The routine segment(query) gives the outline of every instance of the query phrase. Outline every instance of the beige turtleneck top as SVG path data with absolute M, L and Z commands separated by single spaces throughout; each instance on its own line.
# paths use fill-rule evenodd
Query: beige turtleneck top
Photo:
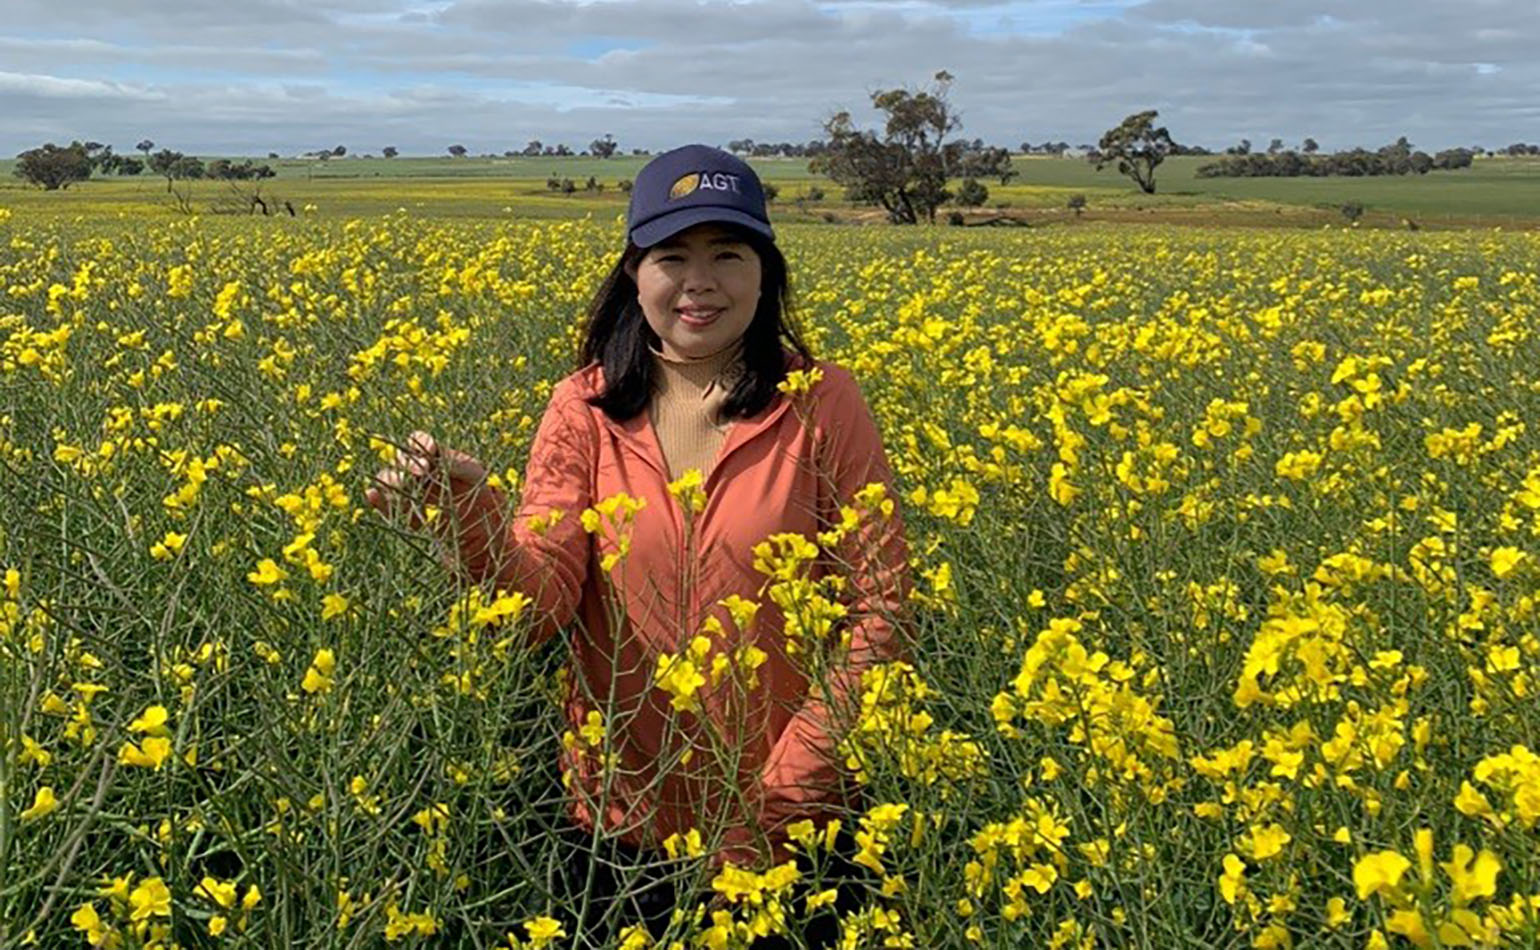
M 653 348 L 656 388 L 647 411 L 672 479 L 677 479 L 689 468 L 699 469 L 707 477 L 733 420 L 719 418 L 719 413 L 742 368 L 740 358 L 744 341 L 740 339 L 714 354 L 694 359 L 670 357 Z

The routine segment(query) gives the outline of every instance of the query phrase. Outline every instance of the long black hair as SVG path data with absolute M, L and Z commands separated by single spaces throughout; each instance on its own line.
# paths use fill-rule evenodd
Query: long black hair
M 647 251 L 628 241 L 626 248 L 598 288 L 588 308 L 588 318 L 578 356 L 579 370 L 597 361 L 603 368 L 604 391 L 586 401 L 602 410 L 613 420 L 623 422 L 645 411 L 653 393 L 655 366 L 651 349 L 660 346 L 660 339 L 648 324 L 638 302 L 638 290 L 626 267 L 640 261 Z M 744 333 L 742 355 L 743 373 L 737 378 L 721 411 L 724 418 L 746 418 L 759 412 L 777 396 L 777 387 L 786 377 L 782 341 L 811 364 L 814 358 L 797 331 L 791 310 L 788 270 L 785 258 L 774 242 L 751 230 L 723 224 L 757 253 L 761 263 L 761 290 L 754 317 Z

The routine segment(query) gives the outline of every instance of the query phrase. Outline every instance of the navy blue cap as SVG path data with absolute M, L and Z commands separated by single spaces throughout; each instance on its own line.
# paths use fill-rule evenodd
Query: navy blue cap
M 655 157 L 640 171 L 632 187 L 628 216 L 628 238 L 639 247 L 647 248 L 691 226 L 706 222 L 726 222 L 741 225 L 775 240 L 769 221 L 763 189 L 759 178 L 746 162 L 727 152 L 707 145 L 693 144 L 677 148 Z

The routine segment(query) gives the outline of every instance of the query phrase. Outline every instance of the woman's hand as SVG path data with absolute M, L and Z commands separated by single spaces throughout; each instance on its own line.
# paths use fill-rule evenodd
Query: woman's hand
M 484 535 L 478 539 L 484 548 L 491 539 L 490 533 L 473 518 L 484 505 L 481 496 L 486 487 L 488 473 L 484 465 L 472 456 L 440 444 L 428 433 L 419 430 L 411 433 L 402 446 L 397 447 L 394 462 L 378 471 L 364 494 L 370 505 L 389 518 L 405 518 L 410 529 L 417 530 L 427 525 L 426 511 L 429 506 L 445 509 L 430 527 L 439 541 L 447 541 L 446 567 L 461 561 L 452 554 L 466 544 L 463 536 L 456 545 L 453 535 L 457 521 L 461 531 Z

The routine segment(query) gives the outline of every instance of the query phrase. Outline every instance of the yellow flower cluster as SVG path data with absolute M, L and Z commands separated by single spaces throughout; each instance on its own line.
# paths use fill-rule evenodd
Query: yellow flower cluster
M 1131 946 L 1168 943 L 1264 947 L 1528 946 L 1540 919 L 1540 774 L 1534 737 L 1540 730 L 1540 441 L 1532 421 L 1540 392 L 1540 243 L 1523 233 L 1111 229 L 833 229 L 788 223 L 783 240 L 796 265 L 803 336 L 815 354 L 852 372 L 882 434 L 895 484 L 866 486 L 814 534 L 757 539 L 750 561 L 763 581 L 619 668 L 685 724 L 745 691 L 745 710 L 780 723 L 798 710 L 766 707 L 765 663 L 784 648 L 816 691 L 844 681 L 856 713 L 822 750 L 875 806 L 791 826 L 800 877 L 774 867 L 685 882 L 667 946 L 735 948 L 835 907 L 835 883 L 822 875 L 838 839 L 871 877 L 839 921 L 843 946 Z M 64 921 L 0 916 L 0 945 L 168 946 L 176 939 L 264 941 L 269 913 L 293 942 L 430 943 L 459 928 L 542 949 L 580 942 L 540 899 L 558 804 L 539 786 L 557 753 L 596 757 L 607 783 L 638 780 L 618 767 L 628 710 L 552 660 L 580 631 L 527 650 L 540 591 L 461 584 L 443 574 L 433 547 L 372 515 L 360 498 L 390 434 L 421 427 L 488 461 L 505 491 L 517 487 L 539 419 L 583 332 L 579 315 L 623 238 L 623 221 L 476 220 L 488 191 L 465 182 L 436 185 L 457 218 L 424 216 L 418 191 L 371 195 L 389 215 L 253 229 L 248 221 L 10 215 L 0 247 L 0 454 L 10 492 L 0 510 L 0 757 L 9 877 L 0 902 L 26 912 L 73 893 Z M 914 578 L 912 651 L 848 683 L 841 665 L 864 606 L 839 562 L 902 507 Z M 533 534 L 581 518 L 607 575 L 625 561 L 641 500 L 616 496 L 581 512 L 534 509 Z M 703 864 L 721 829 L 701 825 L 655 845 L 683 865 Z M 687 471 L 669 489 L 687 519 L 705 510 L 705 479 Z M 814 367 L 781 384 L 797 410 L 818 396 L 825 372 Z M 98 888 L 95 875 L 130 866 L 151 871 Z M 786 639 L 758 636 L 769 615 L 785 616 Z M 726 770 L 750 790 L 761 760 Z M 614 937 L 629 950 L 651 943 L 636 926 Z
M 1077 635 L 1084 629 L 1080 619 L 1054 618 L 1025 653 L 1011 691 L 997 693 L 990 707 L 999 733 L 1011 738 L 1024 738 L 1024 732 L 1014 724 L 1019 717 L 1053 729 L 1068 726 L 1067 738 L 1088 762 L 1081 775 L 1088 784 L 1104 783 L 1136 789 L 1151 802 L 1158 803 L 1183 783 L 1172 767 L 1179 751 L 1172 721 L 1156 713 L 1159 697 L 1147 698 L 1134 683 L 1144 659 L 1136 655 L 1130 662 L 1115 661 L 1102 651 L 1087 651 Z M 1155 683 L 1157 671 L 1150 669 L 1142 678 L 1146 685 Z

